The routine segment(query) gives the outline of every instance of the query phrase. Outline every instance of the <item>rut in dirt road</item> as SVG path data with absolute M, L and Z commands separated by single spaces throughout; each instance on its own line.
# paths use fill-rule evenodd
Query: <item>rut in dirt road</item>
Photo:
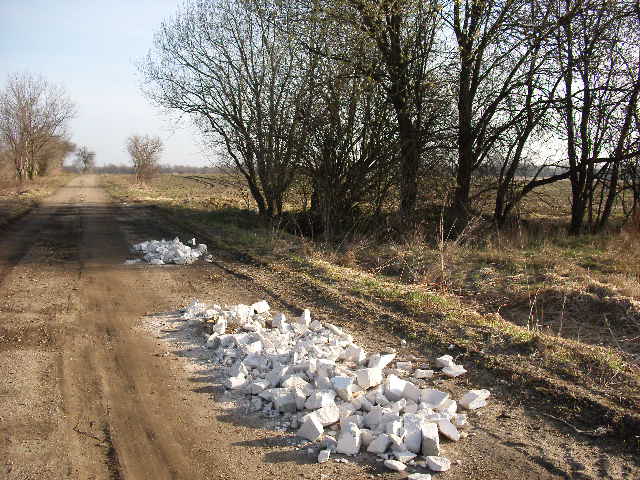
M 153 342 L 132 332 L 131 325 L 160 300 L 153 276 L 138 271 L 125 269 L 120 265 L 128 252 L 128 245 L 118 225 L 118 210 L 98 186 L 94 175 L 77 179 L 48 200 L 36 211 L 14 225 L 2 241 L 2 269 L 0 273 L 0 295 L 3 299 L 0 335 L 0 363 L 10 373 L 2 385 L 2 415 L 0 455 L 5 461 L 3 473 L 12 478 L 216 478 L 223 471 L 212 456 L 200 455 L 201 465 L 190 452 L 201 444 L 197 426 L 189 422 L 193 412 L 185 410 L 184 402 L 167 389 L 167 372 L 152 361 Z M 167 411 L 181 421 L 167 421 Z

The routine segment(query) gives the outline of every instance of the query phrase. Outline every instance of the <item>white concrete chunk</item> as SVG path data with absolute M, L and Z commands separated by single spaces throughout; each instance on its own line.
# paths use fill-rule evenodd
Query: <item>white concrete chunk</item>
M 441 472 L 448 471 L 451 466 L 450 460 L 445 457 L 437 456 L 426 456 L 426 460 L 428 468 L 433 471 L 437 472 Z
M 399 461 L 395 460 L 385 460 L 384 462 L 384 466 L 393 471 L 401 472 L 402 471 L 406 470 L 406 465 L 403 463 Z
M 320 451 L 318 457 L 318 463 L 324 463 L 328 461 L 330 457 L 331 451 L 331 450 L 326 449 Z
M 390 363 L 396 358 L 396 354 L 387 354 L 383 355 L 377 354 L 373 354 L 369 360 L 368 365 L 369 368 L 376 368 L 382 370 Z
M 457 441 L 460 439 L 460 435 L 456 427 L 448 420 L 440 420 L 437 425 L 438 425 L 438 429 L 442 435 L 449 439 L 453 441 Z
M 340 453 L 348 455 L 354 455 L 359 452 L 361 445 L 361 436 L 359 428 L 351 423 L 347 428 L 341 431 L 338 437 L 337 453 Z
M 453 359 L 454 358 L 450 355 L 444 355 L 436 359 L 435 363 L 437 367 L 442 368 L 449 367 L 455 365 Z
M 318 418 L 312 414 L 306 417 L 301 426 L 297 432 L 297 436 L 299 436 L 313 442 L 319 438 L 323 433 L 324 429 Z
M 451 378 L 454 378 L 459 376 L 465 373 L 467 373 L 467 370 L 461 365 L 451 365 L 453 366 L 448 366 L 444 368 L 443 367 L 442 373 Z
M 372 387 L 379 385 L 383 382 L 383 378 L 382 371 L 378 368 L 364 368 L 356 371 L 356 375 L 357 383 L 365 390 Z
M 340 398 L 346 401 L 351 401 L 353 393 L 353 380 L 351 377 L 341 376 L 335 376 L 331 380 L 333 387 Z
M 376 454 L 381 454 L 385 453 L 389 446 L 391 442 L 390 437 L 386 434 L 383 433 L 378 435 L 375 439 L 371 441 L 367 449 L 368 452 Z
M 442 405 L 449 398 L 449 394 L 435 389 L 423 389 L 421 392 L 421 403 L 426 405 L 426 408 L 436 408 Z
M 432 378 L 434 374 L 434 371 L 432 370 L 420 369 L 416 369 L 414 372 L 414 377 L 419 379 Z
M 324 406 L 313 412 L 323 426 L 327 426 L 335 423 L 339 421 L 339 409 L 335 404 L 333 405 Z
M 440 448 L 438 426 L 434 423 L 423 423 L 422 426 L 422 456 L 436 456 L 440 454 Z
M 321 390 L 313 393 L 309 396 L 305 404 L 305 408 L 312 410 L 318 409 L 327 406 L 335 406 L 335 401 L 334 401 L 336 394 L 333 390 Z
M 488 397 L 490 396 L 490 391 L 483 389 L 481 390 L 472 390 L 468 392 L 459 400 L 459 404 L 465 409 L 474 410 L 486 406 Z

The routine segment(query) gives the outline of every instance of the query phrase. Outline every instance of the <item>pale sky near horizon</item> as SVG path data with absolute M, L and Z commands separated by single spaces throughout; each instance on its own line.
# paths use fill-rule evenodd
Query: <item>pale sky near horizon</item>
M 148 51 L 152 44 L 153 36 L 162 20 L 173 15 L 181 0 L 116 0 L 91 2 L 78 0 L 0 0 L 0 85 L 4 86 L 8 74 L 25 71 L 43 76 L 50 82 L 62 85 L 76 105 L 77 113 L 70 126 L 71 140 L 78 145 L 85 145 L 96 152 L 96 164 L 129 164 L 129 158 L 124 145 L 126 138 L 133 133 L 160 135 L 165 145 L 161 164 L 210 165 L 210 160 L 202 150 L 197 132 L 186 124 L 175 128 L 175 120 L 151 105 L 139 90 L 140 78 L 135 65 Z

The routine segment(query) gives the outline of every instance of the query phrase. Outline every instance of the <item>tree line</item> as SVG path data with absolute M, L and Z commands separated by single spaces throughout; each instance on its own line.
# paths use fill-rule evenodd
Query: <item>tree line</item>
M 491 190 L 494 194 L 493 219 L 500 227 L 512 217 L 522 199 L 534 190 L 557 181 L 568 181 L 571 187 L 570 234 L 603 230 L 624 193 L 626 212 L 640 209 L 639 173 L 640 9 L 636 0 L 188 0 L 157 30 L 152 50 L 140 64 L 146 94 L 159 105 L 190 116 L 211 145 L 244 177 L 261 215 L 269 218 L 282 215 L 284 202 L 294 184 L 309 185 L 309 212 L 317 217 L 328 233 L 366 212 L 375 214 L 394 201 L 404 229 L 420 221 L 419 195 L 426 182 L 450 185 L 447 216 L 453 225 L 463 226 L 475 212 L 477 194 Z

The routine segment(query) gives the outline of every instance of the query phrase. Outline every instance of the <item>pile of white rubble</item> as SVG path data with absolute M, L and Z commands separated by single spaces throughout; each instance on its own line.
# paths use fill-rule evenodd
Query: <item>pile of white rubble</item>
M 435 371 L 424 368 L 415 368 L 410 361 L 394 361 L 396 354 L 369 354 L 353 342 L 353 337 L 334 325 L 312 320 L 308 309 L 300 317 L 288 322 L 283 313 L 271 314 L 268 303 L 262 300 L 250 306 L 240 305 L 225 308 L 195 301 L 184 310 L 181 317 L 191 325 L 206 325 L 206 347 L 212 349 L 215 360 L 225 367 L 225 388 L 246 394 L 250 400 L 250 409 L 272 416 L 281 416 L 290 428 L 297 430 L 297 435 L 311 442 L 319 442 L 318 462 L 327 462 L 332 452 L 353 456 L 364 450 L 381 458 L 388 469 L 404 472 L 408 465 L 424 467 L 436 472 L 449 470 L 451 461 L 441 454 L 440 438 L 455 442 L 466 435 L 460 428 L 466 425 L 468 416 L 457 409 L 474 410 L 485 406 L 490 393 L 486 390 L 470 390 L 456 401 L 448 393 L 431 388 L 419 388 L 418 383 L 423 383 L 434 375 Z M 451 356 L 445 355 L 435 360 L 435 365 L 445 376 L 456 377 L 466 372 L 462 366 L 455 364 Z M 417 473 L 409 477 L 427 479 L 430 475 Z
M 133 245 L 132 250 L 143 254 L 143 260 L 149 264 L 160 265 L 173 263 L 178 265 L 191 264 L 207 252 L 207 246 L 204 244 L 197 244 L 195 238 L 189 242 L 191 246 L 183 244 L 177 237 L 173 241 L 159 240 L 152 240 L 143 242 Z M 140 263 L 139 259 L 125 261 L 126 264 Z

